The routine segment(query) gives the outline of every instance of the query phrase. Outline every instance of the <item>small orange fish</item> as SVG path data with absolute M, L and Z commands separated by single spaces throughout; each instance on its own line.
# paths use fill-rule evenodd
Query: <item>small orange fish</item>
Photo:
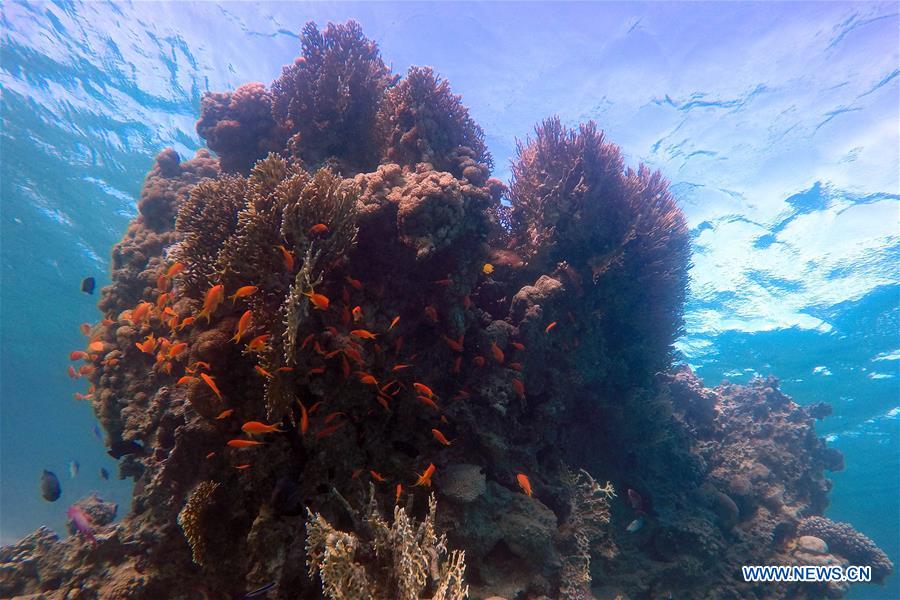
M 262 334 L 252 339 L 247 345 L 247 349 L 251 351 L 257 352 L 261 352 L 265 350 L 268 339 L 272 336 L 269 334 Z
M 378 385 L 378 382 L 376 378 L 370 374 L 362 372 L 357 372 L 360 382 L 367 385 Z
M 238 298 L 244 298 L 254 294 L 258 291 L 258 286 L 247 285 L 249 286 L 243 286 L 237 289 L 235 293 L 228 297 L 232 302 L 233 305 Z
M 314 339 L 315 335 L 315 333 L 311 333 L 305 337 L 301 344 L 300 349 L 302 350 Z
M 491 344 L 491 349 L 492 355 L 495 361 L 499 364 L 503 364 L 505 356 L 502 350 L 496 343 L 492 341 Z
M 234 464 L 234 468 L 239 470 L 243 470 L 247 469 L 251 467 L 251 463 L 243 463 L 245 464 L 235 465 Z
M 549 334 L 551 330 L 552 330 L 556 327 L 557 323 L 555 320 L 548 325 L 546 326 L 545 331 L 546 334 Z
M 88 349 L 93 352 L 101 352 L 105 349 L 105 344 L 101 341 L 93 341 L 88 345 Z
M 200 376 L 203 381 L 209 386 L 218 398 L 220 400 L 222 400 L 222 395 L 214 381 L 212 377 L 204 373 L 201 373 Z
M 165 278 L 170 279 L 182 271 L 185 267 L 184 263 L 180 262 L 176 262 L 171 265 L 165 273 Z
M 475 356 L 473 359 L 473 364 L 478 367 L 483 367 L 485 364 L 485 358 L 482 356 Z
M 294 367 L 280 367 L 275 371 L 280 372 L 292 372 L 294 371 Z
M 198 379 L 189 375 L 186 375 L 182 377 L 177 381 L 176 385 L 181 385 L 195 381 Z
M 153 354 L 157 346 L 158 342 L 152 334 L 148 336 L 143 342 L 139 343 L 135 342 L 135 346 L 143 352 L 147 354 Z
M 383 482 L 387 481 L 386 478 L 381 475 L 381 474 L 374 470 L 370 470 L 369 472 L 375 480 L 379 482 Z
M 356 479 L 362 474 L 363 470 L 363 469 L 359 468 L 357 468 L 352 471 L 351 476 L 352 479 Z
M 361 307 L 357 305 L 352 309 L 351 313 L 353 318 L 355 322 L 360 322 L 363 318 L 363 313 Z
M 85 376 L 88 376 L 94 373 L 95 368 L 91 365 L 86 364 L 81 366 L 78 370 L 78 374 Z
M 326 426 L 336 419 L 344 415 L 345 413 L 338 411 L 330 413 L 325 417 L 323 421 Z
M 196 317 L 192 316 L 188 316 L 182 320 L 180 325 L 178 326 L 178 330 L 180 331 L 184 329 L 186 327 L 192 324 L 193 324 L 196 319 Z
M 341 362 L 342 374 L 345 379 L 349 377 L 351 372 L 351 368 L 350 364 L 345 355 L 341 355 Z
M 227 446 L 238 448 L 244 448 L 262 445 L 265 443 L 259 441 L 238 439 L 232 439 L 227 442 Z
M 300 430 L 302 435 L 305 435 L 308 430 L 309 424 L 309 418 L 307 410 L 304 404 L 298 401 L 301 409 Z
M 70 365 L 68 368 L 68 375 L 70 378 L 77 379 L 79 376 L 76 371 L 74 367 Z
M 523 365 L 520 363 L 516 362 L 512 362 L 508 364 L 508 368 L 521 372 L 523 369 Z
M 355 290 L 360 291 L 363 289 L 363 285 L 360 281 L 349 276 L 346 276 L 345 279 Z
M 353 348 L 349 347 L 343 349 L 344 354 L 353 360 L 360 365 L 364 364 L 364 361 L 360 352 Z
M 169 348 L 168 353 L 168 358 L 172 359 L 177 357 L 183 353 L 187 348 L 188 344 L 184 342 L 180 342 L 173 345 Z
M 156 283 L 158 291 L 163 292 L 167 291 L 170 287 L 170 281 L 164 274 L 157 277 Z
M 427 396 L 429 398 L 433 398 L 434 394 L 431 388 L 424 384 L 418 382 L 414 382 L 413 386 L 417 391 L 423 395 Z
M 192 366 L 185 370 L 192 373 L 201 368 L 211 372 L 211 366 L 209 363 L 202 361 L 196 361 Z
M 217 453 L 213 451 L 208 453 L 205 458 L 208 459 L 214 458 L 216 454 Z
M 120 359 L 116 358 L 109 358 L 104 360 L 101 363 L 102 365 L 111 367 L 117 365 Z
M 509 343 L 516 349 L 520 351 L 524 351 L 525 349 L 525 345 L 519 342 L 514 341 Z
M 461 369 L 462 361 L 462 356 L 457 356 L 453 362 L 453 366 L 452 371 L 455 375 L 456 374 L 460 373 Z
M 310 300 L 316 309 L 325 311 L 329 309 L 330 303 L 329 298 L 321 294 L 313 292 L 303 292 Z
M 91 325 L 87 323 L 82 323 L 79 327 L 82 334 L 86 336 L 90 335 L 91 329 Z
M 150 314 L 151 304 L 147 302 L 141 302 L 132 310 L 131 317 L 132 322 L 136 323 L 140 323 L 147 319 Z
M 293 254 L 282 245 L 278 245 L 276 249 L 279 249 L 282 254 L 283 261 L 286 269 L 289 272 L 293 272 L 295 260 Z
M 417 482 L 413 485 L 418 486 L 431 486 L 431 479 L 436 469 L 435 465 L 431 462 L 424 472 L 418 475 Z
M 469 295 L 465 295 L 463 298 L 463 307 L 467 310 L 470 308 L 472 303 Z
M 390 412 L 390 407 L 388 402 L 389 398 L 381 394 L 376 395 L 376 399 L 379 403 L 385 410 L 385 411 Z
M 438 280 L 433 282 L 436 285 L 444 287 L 449 286 L 453 283 L 452 279 L 447 278 L 447 279 Z
M 532 497 L 532 489 L 529 478 L 523 473 L 516 474 L 516 478 L 519 486 L 522 490 L 527 496 Z
M 446 343 L 453 351 L 458 352 L 463 352 L 464 348 L 463 343 L 463 336 L 460 336 L 459 341 L 453 339 L 443 334 L 442 337 Z
M 311 235 L 315 235 L 325 233 L 328 231 L 328 226 L 323 223 L 318 223 L 309 228 L 308 233 Z
M 244 433 L 251 435 L 255 435 L 267 433 L 284 433 L 284 430 L 280 429 L 278 424 L 270 425 L 257 421 L 249 421 L 244 423 L 241 428 Z
M 168 302 L 171 296 L 171 293 L 163 293 L 159 295 L 156 301 L 156 306 L 158 310 L 162 310 Z
M 512 379 L 512 385 L 517 396 L 521 399 L 525 399 L 525 388 L 523 382 L 519 379 Z
M 83 351 L 72 351 L 69 356 L 70 361 L 85 360 L 89 358 L 88 354 Z
M 325 367 L 317 367 L 309 369 L 308 373 L 309 375 L 318 374 L 322 374 L 326 371 Z
M 350 334 L 361 339 L 366 339 L 371 340 L 376 339 L 376 335 L 364 329 L 356 329 L 351 331 L 350 330 Z
M 245 334 L 250 325 L 252 318 L 252 311 L 247 309 L 240 318 L 236 328 L 236 332 L 231 341 L 237 343 Z
M 74 394 L 74 398 L 79 401 L 85 400 L 89 400 L 93 398 L 93 394 L 82 394 L 77 392 L 75 393 Z
M 419 395 L 417 399 L 424 404 L 437 411 L 441 410 L 437 404 L 436 404 L 432 398 L 425 396 Z
M 435 428 L 432 428 L 431 431 L 435 439 L 440 443 L 446 446 L 450 446 L 451 443 L 445 436 L 441 431 Z
M 102 325 L 107 326 L 113 324 L 114 322 L 116 322 L 109 318 L 104 318 L 101 322 Z
M 472 396 L 471 395 L 468 391 L 464 390 L 460 390 L 453 398 L 455 400 L 463 400 L 468 398 Z
M 389 327 L 388 328 L 388 332 L 392 329 L 398 324 L 400 320 L 400 316 L 396 316 L 391 322 Z
M 399 503 L 402 493 L 403 489 L 402 484 L 398 483 L 396 487 L 395 494 L 395 503 Z
M 224 300 L 224 285 L 218 284 L 211 287 L 206 293 L 203 308 L 197 317 L 205 317 L 209 324 L 212 315 Z
M 234 413 L 234 409 L 226 409 L 221 412 L 216 418 L 216 420 L 222 420 L 228 417 Z
M 398 364 L 391 368 L 392 372 L 396 372 L 405 369 L 412 367 L 414 365 L 408 364 Z
M 334 425 L 325 428 L 316 433 L 316 439 L 322 439 L 331 435 L 342 428 L 347 424 L 347 421 L 342 421 Z
M 272 375 L 262 367 L 258 365 L 254 365 L 254 370 L 259 374 L 267 378 L 272 378 Z
M 438 313 L 436 309 L 433 305 L 429 305 L 425 307 L 424 311 L 426 315 L 432 322 L 436 324 L 439 320 Z

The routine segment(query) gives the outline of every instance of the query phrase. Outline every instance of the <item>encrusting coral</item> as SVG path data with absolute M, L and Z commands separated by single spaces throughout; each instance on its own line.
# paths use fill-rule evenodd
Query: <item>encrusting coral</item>
M 570 130 L 554 117 L 539 125 L 534 138 L 520 144 L 509 188 L 493 178 L 483 133 L 449 85 L 428 68 L 412 68 L 402 80 L 390 72 L 373 43 L 354 23 L 303 28 L 300 57 L 269 87 L 256 83 L 203 98 L 198 129 L 218 158 L 203 150 L 183 163 L 172 149 L 160 153 L 144 184 L 138 215 L 113 251 L 112 284 L 102 292 L 100 323 L 85 327 L 86 349 L 72 353 L 72 376 L 90 380 L 88 393 L 122 477 L 135 479 L 133 505 L 122 521 L 97 525 L 95 546 L 78 536 L 59 541 L 43 531 L 0 553 L 0 597 L 42 593 L 48 598 L 237 598 L 264 586 L 269 598 L 433 598 L 540 597 L 818 598 L 844 588 L 744 583 L 737 575 L 742 564 L 794 564 L 818 546 L 799 537 L 826 508 L 829 483 L 823 471 L 843 468 L 841 455 L 815 436 L 813 421 L 828 414 L 822 405 L 803 408 L 779 391 L 774 378 L 706 389 L 687 368 L 672 369 L 672 345 L 680 331 L 690 258 L 686 222 L 658 172 L 626 168 L 620 152 L 591 122 Z M 837 526 L 814 528 L 833 546 L 818 561 L 870 560 L 882 578 L 893 569 L 860 535 Z M 391 524 L 378 507 L 395 506 Z

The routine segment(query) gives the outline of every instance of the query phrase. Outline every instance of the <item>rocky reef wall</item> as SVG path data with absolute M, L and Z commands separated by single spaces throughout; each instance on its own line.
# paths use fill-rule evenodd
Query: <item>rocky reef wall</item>
M 382 590 L 370 597 L 487 598 L 836 598 L 846 590 L 838 585 L 745 584 L 737 577 L 743 564 L 870 564 L 881 581 L 893 568 L 886 556 L 852 527 L 822 518 L 830 484 L 822 472 L 843 468 L 841 456 L 815 435 L 813 422 L 829 412 L 824 405 L 802 408 L 779 391 L 775 379 L 706 389 L 687 368 L 672 369 L 672 344 L 679 334 L 691 254 L 685 220 L 660 173 L 626 167 L 620 152 L 592 122 L 570 130 L 551 117 L 519 145 L 508 187 L 494 178 L 482 131 L 461 102 L 431 69 L 414 67 L 403 78 L 393 74 L 356 23 L 303 28 L 301 54 L 270 87 L 256 82 L 204 97 L 197 129 L 210 148 L 183 162 L 171 149 L 160 153 L 143 186 L 138 216 L 113 251 L 112 284 L 102 292 L 100 321 L 90 329 L 80 373 L 92 383 L 89 396 L 123 476 L 135 480 L 134 500 L 121 522 L 113 522 L 99 498 L 84 506 L 93 530 L 61 540 L 44 529 L 0 552 L 0 596 L 44 598 L 241 598 L 259 587 L 271 598 L 361 598 L 359 589 Z

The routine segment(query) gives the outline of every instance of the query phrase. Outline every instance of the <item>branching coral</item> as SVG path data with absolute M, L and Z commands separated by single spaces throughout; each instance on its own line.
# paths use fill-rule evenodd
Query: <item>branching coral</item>
M 566 468 L 563 477 L 563 483 L 569 495 L 570 512 L 564 528 L 572 535 L 575 551 L 565 556 L 560 574 L 560 598 L 564 600 L 586 600 L 592 597 L 590 591 L 591 578 L 590 574 L 591 544 L 599 537 L 610 520 L 610 501 L 615 495 L 613 486 L 608 481 L 603 487 L 585 471 L 574 472 Z
M 801 536 L 805 535 L 818 537 L 826 542 L 830 551 L 841 555 L 855 565 L 866 565 L 872 567 L 872 579 L 876 582 L 881 582 L 893 572 L 893 564 L 886 554 L 869 538 L 856 530 L 848 523 L 836 522 L 822 516 L 811 516 L 802 520 L 797 529 L 797 535 Z
M 374 135 L 375 116 L 384 91 L 396 81 L 381 59 L 377 44 L 365 37 L 358 23 L 351 21 L 345 24 L 329 24 L 321 33 L 313 22 L 307 23 L 301 34 L 302 52 L 292 65 L 285 67 L 280 78 L 272 84 L 274 117 L 293 134 L 290 144 L 296 155 L 311 167 L 319 166 L 330 157 L 337 157 L 353 171 L 367 170 L 377 165 L 376 146 Z
M 482 130 L 473 120 L 458 96 L 451 93 L 448 81 L 439 79 L 429 67 L 411 67 L 405 79 L 387 92 L 378 116 L 378 132 L 384 146 L 382 154 L 386 161 L 412 167 L 421 162 L 431 163 L 438 171 L 449 171 L 459 178 L 465 178 L 476 185 L 483 185 L 493 164 L 485 145 Z
M 436 501 L 433 495 L 429 496 L 428 512 L 424 520 L 416 526 L 403 507 L 395 506 L 393 523 L 388 524 L 378 511 L 373 489 L 365 520 L 366 528 L 371 536 L 362 539 L 355 534 L 341 532 L 335 529 L 319 514 L 308 513 L 307 530 L 307 561 L 310 577 L 319 576 L 324 594 L 334 600 L 388 600 L 418 600 L 426 590 L 430 590 L 432 600 L 461 600 L 468 595 L 468 587 L 464 584 L 465 561 L 463 551 L 448 551 L 445 535 L 438 536 L 435 531 Z
M 204 481 L 199 484 L 191 494 L 178 516 L 178 522 L 192 550 L 194 562 L 203 567 L 206 563 L 210 549 L 206 537 L 206 530 L 215 526 L 210 516 L 210 510 L 216 502 L 216 492 L 219 487 L 218 483 L 210 481 Z

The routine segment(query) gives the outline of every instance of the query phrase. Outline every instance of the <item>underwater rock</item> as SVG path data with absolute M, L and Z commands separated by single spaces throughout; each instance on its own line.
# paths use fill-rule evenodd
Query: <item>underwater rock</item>
M 455 464 L 443 469 L 437 480 L 437 486 L 441 493 L 451 501 L 463 504 L 473 502 L 486 491 L 486 477 L 481 467 L 470 464 Z

